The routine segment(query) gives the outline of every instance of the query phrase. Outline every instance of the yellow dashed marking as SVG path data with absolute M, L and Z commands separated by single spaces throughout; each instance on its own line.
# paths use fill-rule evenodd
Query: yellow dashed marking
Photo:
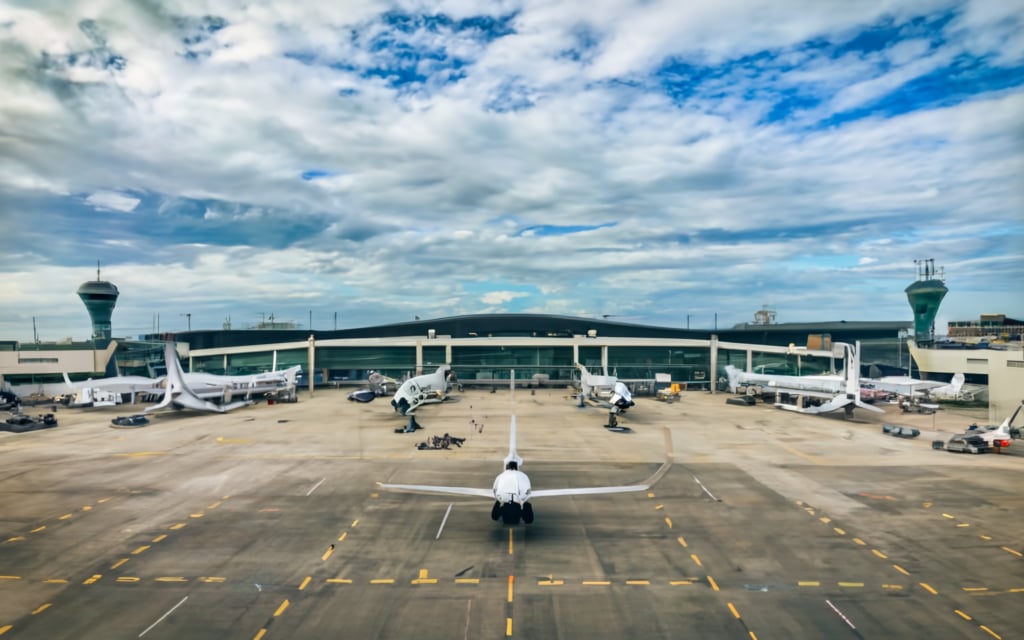
M 221 505 L 223 501 L 216 501 L 207 507 L 208 511 L 216 508 Z
M 691 554 L 691 558 L 698 566 L 702 566 L 702 563 L 697 554 Z
M 334 551 L 335 545 L 331 544 L 324 553 L 321 558 L 322 561 L 326 561 L 330 557 Z
M 12 628 L 12 625 L 7 624 L 9 625 L 0 626 L 0 635 L 4 634 Z
M 435 578 L 429 578 L 427 569 L 420 569 L 419 571 L 418 578 L 412 580 L 411 584 L 415 585 L 422 584 L 435 584 L 439 581 Z
M 920 582 L 920 586 L 933 595 L 938 595 L 938 592 L 932 587 L 926 583 Z
M 538 581 L 538 586 L 560 586 L 564 584 L 564 581 L 558 580 L 549 579 L 545 580 Z
M 670 586 L 692 585 L 694 581 L 690 580 L 675 580 L 669 582 Z
M 713 590 L 714 591 L 719 591 L 719 588 L 717 584 L 713 578 L 709 575 L 707 579 Z
M 209 583 L 224 583 L 226 579 L 225 577 L 202 577 L 198 578 L 198 582 Z
M 956 526 L 959 528 L 964 528 L 972 526 L 968 523 L 958 523 Z
M 837 582 L 838 586 L 844 588 L 860 588 L 864 587 L 864 582 Z
M 1024 554 L 1014 549 L 1004 546 L 1001 549 L 1019 557 L 1024 557 Z
M 513 635 L 512 634 L 512 620 L 510 617 L 506 619 L 506 637 Z
M 652 492 L 647 492 L 647 497 L 653 499 L 655 496 L 656 495 Z
M 611 581 L 582 581 L 581 584 L 585 586 L 607 586 L 611 585 Z
M 73 517 L 73 514 L 69 513 L 63 515 L 58 518 L 60 520 L 65 520 L 69 519 Z
M 989 589 L 986 587 L 964 587 L 962 590 L 965 592 L 987 592 Z
M 111 570 L 113 570 L 118 568 L 124 564 L 129 561 L 129 558 L 123 558 L 111 565 Z
M 678 536 L 677 540 L 680 544 L 682 546 L 685 548 L 687 547 L 687 544 L 685 540 L 682 536 Z
M 872 553 L 878 557 L 882 559 L 888 559 L 888 556 L 876 549 L 872 549 Z
M 179 583 L 186 582 L 189 580 L 187 578 L 179 576 L 163 576 L 155 579 L 156 582 L 160 582 Z
M 174 530 L 179 530 L 187 526 L 187 524 L 185 523 L 177 523 L 175 524 L 170 526 L 169 529 Z
M 42 531 L 46 529 L 46 525 L 42 525 L 30 531 L 30 533 L 37 533 Z
M 842 529 L 838 527 L 834 527 L 833 529 L 837 534 L 842 535 L 846 535 L 846 532 Z
M 650 584 L 650 580 L 626 580 L 625 584 L 633 586 L 641 586 Z
M 659 504 L 655 506 L 655 510 L 663 510 L 664 506 L 663 504 Z
M 84 580 L 82 584 L 86 585 L 90 585 L 94 583 L 102 578 L 102 574 L 93 574 L 91 577 Z
M 97 500 L 97 504 L 102 504 L 107 502 L 112 499 L 111 497 L 108 497 L 104 498 Z
M 455 581 L 456 584 L 479 584 L 480 578 L 456 578 Z
M 117 582 L 124 583 L 133 583 L 140 582 L 141 579 L 139 577 L 131 576 L 121 576 L 116 579 Z
M 25 540 L 25 536 L 16 536 L 7 539 L 6 542 L 11 542 Z
M 811 587 L 809 586 L 817 587 L 821 586 L 819 581 L 798 581 L 798 586 L 803 587 Z
M 665 521 L 669 529 L 672 529 L 673 526 L 672 521 L 669 517 L 665 517 Z
M 0 575 L 0 580 L 19 580 L 22 578 L 19 576 Z
M 950 514 L 946 513 L 942 513 L 942 516 L 945 518 L 950 519 L 954 519 L 954 516 Z
M 307 576 L 301 583 L 297 589 L 301 591 L 304 590 L 311 580 L 311 576 Z
M 70 582 L 66 579 L 47 579 L 42 582 L 45 584 L 67 584 Z
M 266 634 L 267 630 L 266 628 L 261 628 L 255 635 L 252 640 L 261 640 L 265 634 Z
M 727 605 L 730 611 L 734 616 L 736 619 L 740 619 L 740 615 L 735 607 L 732 602 L 728 602 Z
M 335 584 L 351 584 L 352 580 L 348 579 L 338 578 L 330 578 L 326 579 L 326 583 Z
M 866 544 L 862 539 L 855 537 L 851 539 L 857 544 L 862 546 L 866 546 Z
M 132 555 L 137 555 L 142 553 L 150 548 L 150 545 L 143 545 L 139 547 L 132 551 Z
M 93 509 L 94 508 L 90 505 L 85 505 L 80 509 L 83 511 L 89 511 Z
M 152 540 L 153 543 L 157 543 L 162 541 L 167 538 L 167 534 L 161 534 L 157 536 Z
M 39 606 L 38 608 L 31 612 L 31 615 L 36 615 L 44 611 L 52 606 L 52 603 L 46 603 Z
M 394 584 L 396 580 L 388 578 L 389 579 L 371 579 L 370 582 L 371 585 Z
M 902 585 L 890 584 L 883 584 L 882 587 L 883 589 L 892 590 L 901 590 L 903 589 Z
M 341 534 L 338 539 L 339 542 L 345 540 L 348 532 L 346 531 Z
M 989 628 L 985 625 L 979 625 L 979 628 L 983 630 L 990 635 L 998 640 L 1001 640 L 1002 637 Z
M 351 528 L 355 528 L 358 524 L 359 520 L 357 519 L 355 520 L 354 520 L 350 526 Z
M 272 617 L 278 617 L 287 609 L 289 605 L 289 600 L 285 598 L 274 613 Z
M 202 518 L 205 514 L 201 512 L 198 513 L 197 513 L 190 514 L 190 517 L 194 519 Z
M 827 524 L 831 522 L 830 518 L 826 516 L 824 516 L 819 518 L 819 519 L 822 523 Z
M 970 621 L 972 620 L 971 616 L 960 610 L 956 609 L 953 611 L 959 616 L 965 620 Z
M 907 576 L 911 575 L 910 574 L 909 572 L 900 566 L 896 564 L 891 565 L 898 571 L 903 574 Z

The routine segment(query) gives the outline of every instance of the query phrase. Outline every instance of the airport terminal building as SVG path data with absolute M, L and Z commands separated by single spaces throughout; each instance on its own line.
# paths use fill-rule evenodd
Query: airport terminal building
M 442 364 L 450 364 L 461 382 L 469 384 L 507 378 L 512 368 L 518 380 L 540 379 L 558 385 L 578 378 L 576 362 L 597 373 L 604 370 L 628 381 L 653 381 L 656 373 L 669 374 L 673 382 L 703 386 L 716 379 L 726 363 L 777 373 L 810 374 L 831 368 L 831 342 L 862 342 L 862 362 L 896 366 L 907 357 L 900 343 L 900 332 L 909 328 L 910 322 L 862 322 L 751 324 L 715 331 L 658 327 L 579 317 L 537 314 L 479 314 L 332 331 L 273 330 L 201 331 L 150 337 L 146 339 L 173 339 L 185 345 L 190 369 L 215 373 L 246 373 L 300 364 L 314 375 L 316 383 L 362 382 L 371 369 L 395 377 L 428 371 Z

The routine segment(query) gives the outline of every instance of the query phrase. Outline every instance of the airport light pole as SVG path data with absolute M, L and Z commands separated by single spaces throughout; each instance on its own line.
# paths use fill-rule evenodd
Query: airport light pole
M 184 313 L 179 315 L 187 318 L 187 329 L 190 333 L 191 329 L 191 313 Z

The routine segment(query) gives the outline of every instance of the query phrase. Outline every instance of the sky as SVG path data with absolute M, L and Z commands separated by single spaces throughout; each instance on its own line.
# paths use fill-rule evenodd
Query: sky
M 904 290 L 918 275 L 916 260 L 934 259 L 949 287 L 938 324 L 997 312 L 1024 319 L 1024 0 L 806 0 L 626 1 L 441 0 L 437 2 L 170 0 L 0 0 L 0 340 L 85 340 L 92 330 L 76 289 L 99 274 L 121 291 L 112 321 L 115 337 L 194 329 L 247 328 L 269 318 L 320 331 L 479 313 L 551 313 L 671 327 L 713 328 L 754 321 L 754 312 L 768 304 L 779 322 L 912 319 Z

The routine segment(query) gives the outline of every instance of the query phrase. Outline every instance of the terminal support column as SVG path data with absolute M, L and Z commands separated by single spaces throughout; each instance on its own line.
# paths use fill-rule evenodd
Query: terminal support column
M 712 334 L 709 341 L 710 355 L 710 382 L 711 380 L 710 388 L 712 395 L 717 393 L 718 368 L 717 364 L 718 360 L 718 335 Z
M 308 384 L 308 389 L 311 397 L 313 396 L 315 377 L 315 337 L 311 333 L 308 339 L 307 358 Z

